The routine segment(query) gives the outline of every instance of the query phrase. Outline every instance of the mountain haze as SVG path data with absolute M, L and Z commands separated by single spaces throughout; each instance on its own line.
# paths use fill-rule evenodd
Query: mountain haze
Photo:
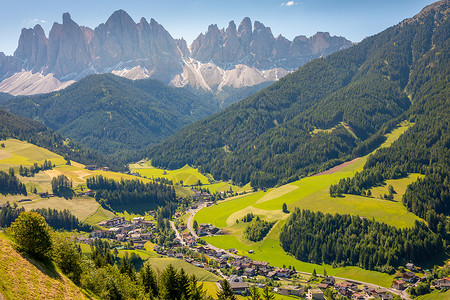
M 154 166 L 174 168 L 189 164 L 201 167 L 203 171 L 211 173 L 214 177 L 244 184 L 251 181 L 253 186 L 266 187 L 294 180 L 301 176 L 320 171 L 358 154 L 364 153 L 384 139 L 382 133 L 401 121 L 413 115 L 420 115 L 424 107 L 434 105 L 431 95 L 445 90 L 449 83 L 448 76 L 433 70 L 441 65 L 448 66 L 449 28 L 448 14 L 449 1 L 441 1 L 427 7 L 418 15 L 365 40 L 350 48 L 328 56 L 314 60 L 260 92 L 231 106 L 223 111 L 187 127 L 151 150 L 149 155 Z M 441 82 L 432 89 L 422 90 L 419 102 L 417 91 L 435 80 Z M 439 55 L 427 56 L 436 51 Z M 428 76 L 418 76 L 425 72 Z

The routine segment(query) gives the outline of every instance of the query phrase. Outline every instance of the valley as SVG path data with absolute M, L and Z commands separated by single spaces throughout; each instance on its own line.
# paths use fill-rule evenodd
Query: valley
M 450 0 L 441 0 L 423 7 L 420 12 L 357 43 L 320 31 L 310 37 L 292 35 L 293 39 L 273 35 L 272 29 L 245 16 L 238 26 L 225 14 L 189 43 L 182 38 L 175 38 L 155 19 L 135 21 L 124 9 L 117 10 L 104 22 L 93 29 L 78 25 L 68 12 L 62 14 L 62 24 L 36 20 L 33 28 L 22 30 L 16 50 L 11 56 L 0 53 L 0 299 L 42 299 L 269 300 L 278 299 L 365 300 L 376 299 L 397 300 L 446 299 L 450 297 L 450 37 Z M 281 26 L 280 12 L 288 20 L 298 20 L 300 11 L 309 8 L 303 3 L 291 1 L 279 4 L 257 3 L 261 10 L 268 9 Z M 351 8 L 358 14 L 367 3 Z M 89 24 L 98 24 L 100 13 Z M 208 23 L 218 16 L 209 14 Z

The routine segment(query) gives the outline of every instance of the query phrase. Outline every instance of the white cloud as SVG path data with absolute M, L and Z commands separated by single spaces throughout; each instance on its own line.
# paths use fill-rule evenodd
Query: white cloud
M 42 19 L 35 18 L 33 19 L 29 19 L 23 20 L 24 23 L 32 25 L 31 24 L 41 23 L 44 24 L 42 23 L 47 23 L 47 21 Z
M 293 1 L 290 1 L 283 3 L 280 5 L 288 7 L 297 5 L 298 3 Z

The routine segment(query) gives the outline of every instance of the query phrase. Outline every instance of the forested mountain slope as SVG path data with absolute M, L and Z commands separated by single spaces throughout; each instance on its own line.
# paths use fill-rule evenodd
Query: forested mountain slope
M 89 76 L 63 90 L 47 94 L 27 97 L 18 97 L 4 105 L 16 114 L 40 121 L 54 130 L 58 130 L 64 135 L 70 138 L 75 139 L 92 148 L 109 154 L 116 153 L 122 150 L 134 150 L 143 148 L 156 143 L 169 136 L 182 127 L 194 121 L 218 111 L 218 104 L 209 98 L 197 96 L 185 90 L 169 87 L 157 81 L 148 79 L 133 81 L 110 74 Z
M 17 116 L 5 110 L 0 109 L 0 140 L 10 138 L 14 138 L 26 141 L 54 152 L 67 158 L 85 164 L 95 164 L 107 166 L 115 170 L 124 170 L 125 161 L 121 160 L 114 160 L 103 155 L 72 140 L 66 139 L 58 132 L 52 130 L 40 123 L 23 117 Z
M 448 42 L 449 34 L 448 13 L 449 1 L 440 1 L 427 7 L 418 15 L 365 40 L 353 47 L 311 62 L 262 91 L 214 115 L 187 127 L 152 149 L 149 154 L 155 166 L 173 168 L 189 164 L 199 166 L 205 171 L 213 174 L 214 178 L 231 179 L 238 183 L 252 182 L 253 186 L 261 187 L 270 186 L 292 180 L 312 172 L 316 172 L 357 154 L 362 154 L 383 140 L 383 132 L 406 117 L 423 116 L 427 118 L 436 118 L 431 114 L 424 115 L 427 107 L 434 107 L 438 97 L 444 106 L 448 108 Z

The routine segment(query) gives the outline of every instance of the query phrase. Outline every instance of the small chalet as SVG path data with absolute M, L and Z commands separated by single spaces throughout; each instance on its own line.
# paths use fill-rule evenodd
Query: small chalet
M 277 272 L 277 277 L 282 278 L 289 278 L 291 275 L 291 270 L 287 269 L 278 269 L 274 270 Z
M 109 171 L 109 167 L 101 167 L 100 170 L 103 171 Z
M 92 238 L 106 238 L 109 232 L 108 230 L 93 230 L 91 234 Z
M 247 282 L 243 282 L 242 277 L 237 277 L 239 276 L 232 275 L 231 277 L 230 275 L 229 281 L 231 288 L 235 294 L 247 294 L 249 287 L 248 283 Z
M 125 222 L 125 218 L 123 217 L 118 217 L 98 223 L 99 226 L 106 227 L 113 227 L 124 224 Z
M 126 240 L 126 235 L 124 234 L 116 234 L 116 238 L 117 240 L 122 242 Z
M 354 300 L 365 300 L 365 298 L 362 294 L 356 293 L 353 294 L 351 299 Z
M 323 290 L 324 290 L 328 288 L 329 288 L 330 285 L 325 283 L 320 283 L 316 286 L 319 288 Z
M 330 285 L 334 285 L 335 283 L 335 278 L 331 276 L 327 276 L 326 278 L 322 280 L 322 284 L 323 283 Z
M 446 277 L 446 278 L 439 279 L 434 282 L 435 287 L 439 289 L 446 288 L 450 288 L 450 277 Z
M 278 288 L 278 293 L 282 295 L 288 296 L 292 295 L 297 296 L 301 296 L 304 292 L 304 288 L 302 288 L 298 286 L 285 285 Z
M 319 289 L 309 289 L 307 295 L 307 299 L 323 300 L 324 299 L 324 295 L 322 291 Z
M 404 272 L 402 276 L 404 281 L 412 283 L 416 281 L 417 278 L 416 277 L 415 273 L 411 272 Z
M 85 169 L 86 168 L 88 170 L 97 170 L 98 166 L 96 165 L 86 165 Z
M 399 280 L 394 280 L 392 284 L 392 288 L 399 290 L 403 290 L 405 287 L 405 281 L 401 279 Z
M 146 248 L 144 246 L 146 242 L 147 241 L 134 241 L 134 245 L 135 249 L 142 249 Z
M 246 276 L 255 276 L 256 272 L 257 271 L 253 268 L 245 268 L 243 275 Z
M 134 217 L 132 221 L 132 225 L 133 224 L 137 225 L 142 223 L 144 221 L 144 217 Z
M 405 266 L 405 268 L 413 272 L 417 271 L 416 266 L 412 263 L 407 263 Z

